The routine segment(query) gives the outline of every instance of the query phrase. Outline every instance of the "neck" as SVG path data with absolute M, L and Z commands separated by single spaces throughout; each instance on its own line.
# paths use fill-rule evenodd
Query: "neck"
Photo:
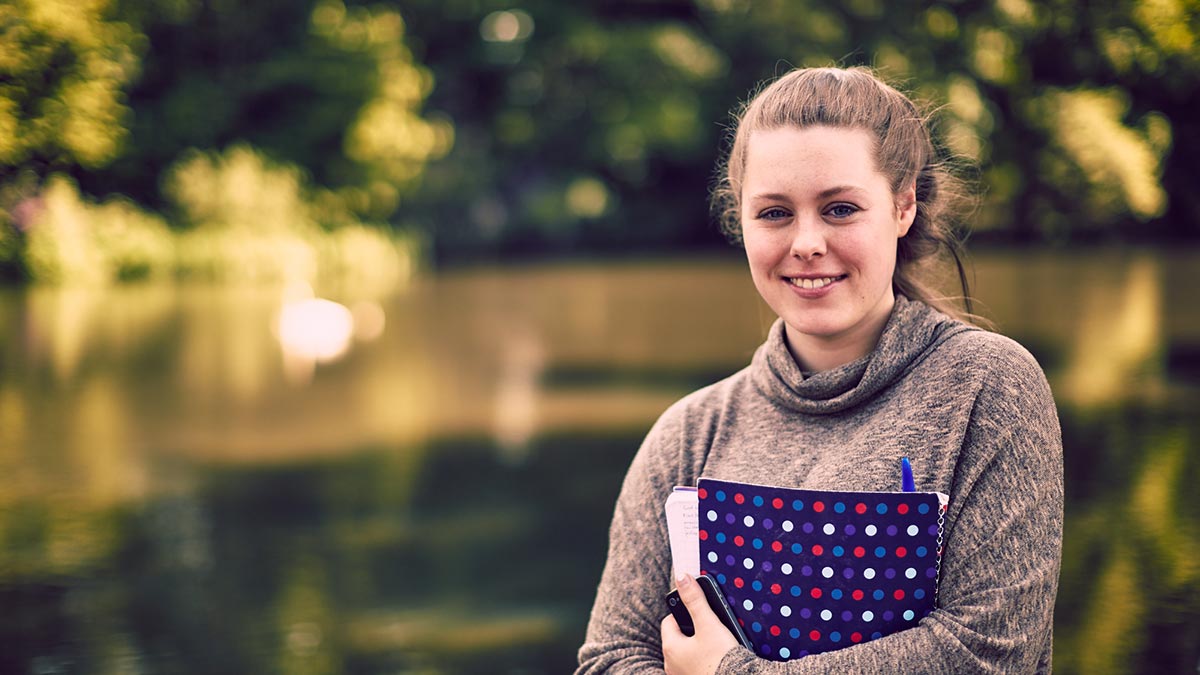
M 785 324 L 785 338 L 789 352 L 803 371 L 819 372 L 833 369 L 848 364 L 870 353 L 875 347 L 895 304 L 893 293 L 888 293 L 878 308 L 856 325 L 836 335 L 816 335 L 802 334 Z

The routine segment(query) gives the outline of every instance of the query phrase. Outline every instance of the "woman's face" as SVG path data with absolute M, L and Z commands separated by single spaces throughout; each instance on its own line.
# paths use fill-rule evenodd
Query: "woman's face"
M 801 128 L 789 127 L 753 132 L 748 141 L 740 213 L 744 243 L 754 283 L 764 300 L 784 320 L 790 349 L 804 368 L 823 370 L 852 361 L 872 350 L 895 303 L 891 283 L 896 260 L 897 239 L 905 235 L 915 216 L 915 201 L 911 188 L 894 196 L 887 178 L 876 169 L 872 138 L 865 130 L 822 126 Z

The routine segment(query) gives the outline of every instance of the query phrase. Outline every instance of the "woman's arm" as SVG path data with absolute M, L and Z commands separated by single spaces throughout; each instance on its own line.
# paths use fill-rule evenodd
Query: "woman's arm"
M 631 464 L 617 501 L 611 526 L 607 561 L 599 585 L 584 645 L 580 648 L 577 675 L 600 673 L 664 673 L 660 629 L 666 610 L 664 597 L 670 589 L 671 566 L 664 510 L 664 502 L 676 484 L 695 482 L 684 475 L 677 407 L 665 413 L 648 435 Z

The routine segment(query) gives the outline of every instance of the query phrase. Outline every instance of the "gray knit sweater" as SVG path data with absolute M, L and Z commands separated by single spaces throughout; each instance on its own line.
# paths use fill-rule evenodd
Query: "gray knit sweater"
M 1055 407 L 1045 376 L 1029 353 L 1010 339 L 957 322 L 919 302 L 899 297 L 874 352 L 840 368 L 804 377 L 785 346 L 782 321 L 777 321 L 747 368 L 676 403 L 654 425 L 632 463 L 615 507 L 606 566 L 600 581 L 577 673 L 662 673 L 660 622 L 666 613 L 663 597 L 671 587 L 670 559 L 663 505 L 673 485 L 694 485 L 699 476 L 816 489 L 898 491 L 898 458 L 911 458 L 918 491 L 942 491 L 950 496 L 937 608 L 914 628 L 847 648 L 782 663 L 763 660 L 740 646 L 724 655 L 718 674 L 1050 672 L 1052 616 L 1060 562 L 1063 500 L 1061 435 Z

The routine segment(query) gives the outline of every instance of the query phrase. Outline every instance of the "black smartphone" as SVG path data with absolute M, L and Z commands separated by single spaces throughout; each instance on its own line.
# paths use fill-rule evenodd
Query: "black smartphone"
M 705 574 L 694 579 L 701 587 L 710 607 L 722 622 L 742 645 L 753 650 L 752 644 L 738 623 L 719 586 L 715 580 Z M 695 634 L 694 624 L 688 611 L 677 590 L 672 590 L 666 597 L 668 608 L 674 617 L 684 635 L 691 636 Z

